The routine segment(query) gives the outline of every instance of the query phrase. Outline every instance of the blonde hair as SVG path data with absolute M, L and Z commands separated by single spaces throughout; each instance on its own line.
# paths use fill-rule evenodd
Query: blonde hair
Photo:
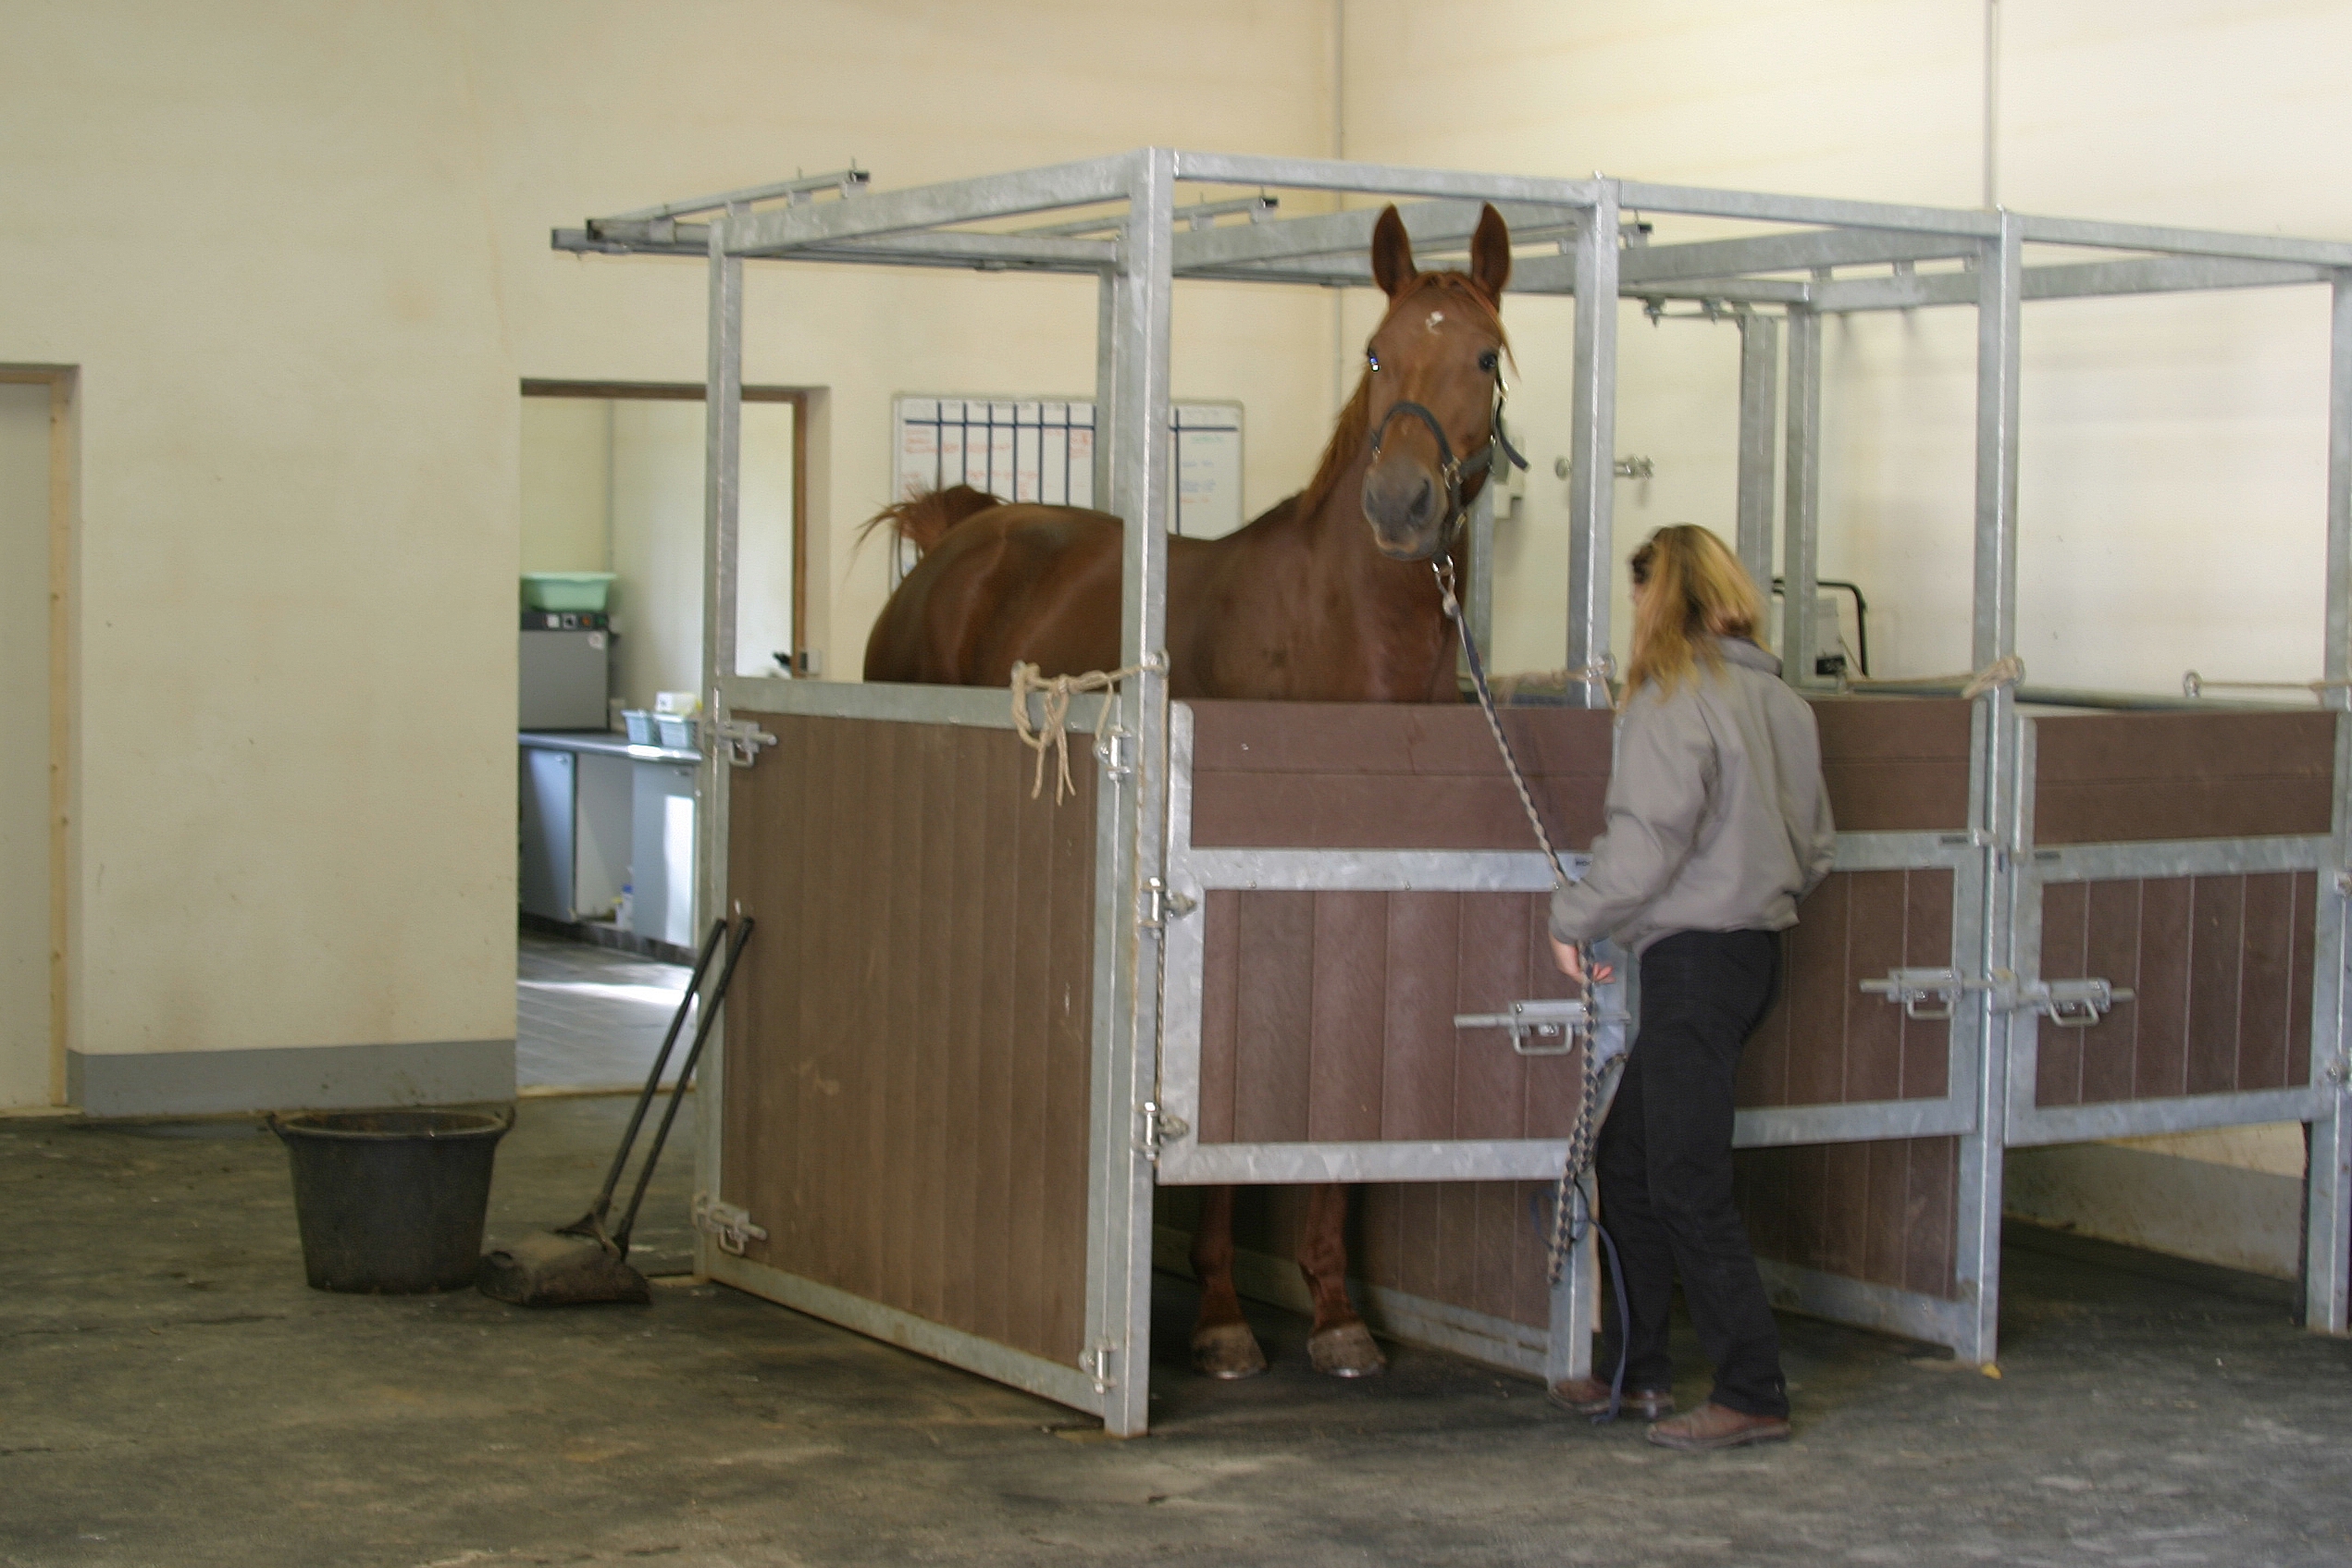
M 1631 659 L 1627 680 L 1628 695 L 1653 682 L 1662 696 L 1670 695 L 1682 680 L 1695 678 L 1702 661 L 1710 671 L 1720 669 L 1723 659 L 1713 639 L 1727 636 L 1756 642 L 1764 613 L 1764 597 L 1736 555 L 1714 533 L 1694 525 L 1676 525 L 1659 529 L 1630 557 L 1633 582 L 1642 589 L 1636 605 Z

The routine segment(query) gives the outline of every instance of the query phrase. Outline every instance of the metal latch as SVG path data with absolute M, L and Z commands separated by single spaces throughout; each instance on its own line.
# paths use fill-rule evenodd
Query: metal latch
M 769 1240 L 769 1232 L 753 1222 L 747 1209 L 715 1200 L 705 1192 L 696 1194 L 691 1208 L 692 1221 L 695 1228 L 714 1238 L 723 1251 L 733 1255 L 743 1255 L 749 1241 Z
M 1140 1134 L 1134 1144 L 1135 1149 L 1157 1163 L 1165 1141 L 1186 1137 L 1192 1130 L 1185 1119 L 1169 1112 L 1156 1101 L 1145 1101 L 1136 1108 L 1142 1123 Z
M 1090 1378 L 1096 1393 L 1106 1393 L 1117 1385 L 1112 1374 L 1117 1352 L 1115 1346 L 1104 1341 L 1083 1352 L 1078 1359 L 1079 1369 Z
M 2105 979 L 2087 978 L 2043 982 L 2017 989 L 2003 1001 L 2011 1010 L 2040 1013 L 2061 1027 L 2086 1028 L 2099 1022 L 2115 1003 L 2134 1000 L 2133 991 L 2114 987 Z
M 1094 753 L 1108 778 L 1115 781 L 1126 778 L 1134 772 L 1136 757 L 1136 738 L 1133 733 L 1115 726 L 1105 733 L 1094 747 Z
M 1947 1021 L 1952 1018 L 1957 1000 L 1964 989 L 1983 987 L 1983 982 L 1965 982 L 1952 968 L 1892 969 L 1884 979 L 1861 981 L 1858 986 L 1863 992 L 1885 996 L 1888 1001 L 1901 1006 L 1906 1018 L 1918 1021 Z
M 1497 1014 L 1460 1014 L 1453 1018 L 1455 1029 L 1502 1029 L 1508 1031 L 1514 1051 L 1529 1057 L 1569 1055 L 1596 1025 L 1626 1022 L 1630 1015 L 1621 1009 L 1595 1009 L 1578 999 L 1533 999 L 1511 1002 L 1507 1012 Z
M 1143 900 L 1144 909 L 1137 922 L 1142 929 L 1163 931 L 1169 919 L 1184 917 L 1197 907 L 1196 901 L 1186 895 L 1170 891 L 1162 878 L 1155 876 L 1145 879 Z
M 760 747 L 777 745 L 777 738 L 749 721 L 727 719 L 718 721 L 714 726 L 720 743 L 728 748 L 728 759 L 733 766 L 746 769 L 755 764 Z

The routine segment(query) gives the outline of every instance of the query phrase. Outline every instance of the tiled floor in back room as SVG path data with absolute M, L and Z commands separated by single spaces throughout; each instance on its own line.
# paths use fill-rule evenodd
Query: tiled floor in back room
M 685 967 L 525 931 L 518 934 L 516 1075 L 523 1091 L 572 1091 L 641 1087 L 686 988 L 689 971 Z M 675 1050 L 665 1081 L 672 1078 L 691 1040 L 690 1021 Z

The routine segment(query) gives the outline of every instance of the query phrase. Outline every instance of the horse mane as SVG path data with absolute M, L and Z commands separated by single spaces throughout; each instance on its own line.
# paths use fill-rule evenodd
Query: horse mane
M 1296 512 L 1310 516 L 1329 500 L 1366 440 L 1368 433 L 1369 370 L 1361 372 L 1355 389 L 1343 408 L 1313 478 L 1297 498 Z M 1380 326 L 1410 302 L 1432 289 L 1442 293 L 1450 301 L 1465 304 L 1490 325 L 1501 340 L 1504 351 L 1509 353 L 1509 342 L 1494 302 L 1464 272 L 1448 270 L 1419 273 L 1415 284 L 1393 301 Z

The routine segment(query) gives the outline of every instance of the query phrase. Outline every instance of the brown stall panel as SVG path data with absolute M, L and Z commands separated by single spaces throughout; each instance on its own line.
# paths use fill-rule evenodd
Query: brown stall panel
M 1472 706 L 1204 702 L 1195 703 L 1192 842 L 1195 846 L 1395 849 L 1529 849 L 1531 832 L 1481 714 Z M 1604 711 L 1529 708 L 1505 710 L 1502 719 L 1559 849 L 1583 849 L 1602 830 L 1602 804 L 1610 766 L 1612 716 Z
M 1738 1102 L 1743 1107 L 1833 1105 L 1903 1099 L 1941 1099 L 1950 1092 L 1950 1023 L 1909 1019 L 1902 1008 L 1858 986 L 1896 968 L 1940 968 L 1951 964 L 1953 874 L 1944 869 L 1832 873 L 1800 907 L 1800 923 L 1784 936 L 1782 980 L 1777 998 L 1742 1053 Z
M 1010 732 L 868 720 L 744 714 L 778 738 L 755 767 L 732 772 L 728 875 L 732 896 L 760 921 L 725 1009 L 723 1192 L 770 1232 L 748 1249 L 750 1260 L 1064 1364 L 1074 1362 L 1083 1345 L 1096 771 L 1078 768 L 1074 800 L 1029 799 L 1029 754 Z
M 2329 833 L 2331 827 L 2336 714 L 2317 711 L 2266 713 L 2109 713 L 2037 718 L 2034 838 L 2045 845 Z
M 1501 1030 L 1456 1031 L 1455 1013 L 1498 1013 L 1515 1000 L 1570 994 L 1549 953 L 1544 895 L 1512 894 L 1210 891 L 1206 901 L 1199 1139 L 1203 1143 L 1565 1137 L 1574 1117 L 1581 1068 L 1577 1056 L 1518 1056 Z
M 1826 779 L 1838 830 L 1847 833 L 1965 830 L 1967 819 L 1972 702 L 1942 698 L 1844 698 L 1814 700 Z
M 1736 1192 L 1758 1257 L 1945 1300 L 1956 1300 L 1956 1226 L 1960 1140 L 1937 1137 L 1838 1144 L 1772 1147 L 1740 1151 L 1735 1154 Z
M 2296 871 L 2049 884 L 2042 894 L 2041 975 L 2046 981 L 2097 977 L 2135 994 L 2089 1027 L 2061 1027 L 2043 1018 L 2037 1027 L 2036 1104 L 2044 1107 L 2285 1088 L 2309 1082 L 2316 889 L 2314 872 Z

